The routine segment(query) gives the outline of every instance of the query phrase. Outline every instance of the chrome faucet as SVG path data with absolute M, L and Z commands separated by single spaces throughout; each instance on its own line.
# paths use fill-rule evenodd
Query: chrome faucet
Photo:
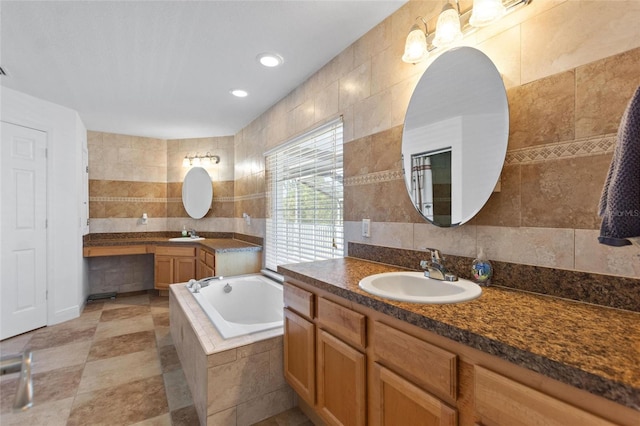
M 424 271 L 425 278 L 426 277 L 442 281 L 457 281 L 458 277 L 454 274 L 449 272 L 444 265 L 445 258 L 443 257 L 438 249 L 426 248 L 426 249 L 430 254 L 431 260 L 420 260 L 420 266 Z
M 190 279 L 187 284 L 187 288 L 194 293 L 199 293 L 201 289 L 208 286 L 212 280 L 221 280 L 225 277 L 221 276 L 211 276 L 213 277 L 208 277 L 200 279 L 201 280 Z
M 198 282 L 200 284 L 201 288 L 203 288 L 209 285 L 211 280 L 221 280 L 225 277 L 221 276 L 211 276 L 213 277 L 208 277 L 200 279 Z
M 196 238 L 198 237 L 197 234 L 196 230 L 193 228 L 191 228 L 188 233 L 191 238 Z

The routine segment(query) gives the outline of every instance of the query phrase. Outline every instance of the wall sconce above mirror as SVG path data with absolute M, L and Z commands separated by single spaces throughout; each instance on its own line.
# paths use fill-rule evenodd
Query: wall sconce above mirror
M 201 155 L 197 153 L 191 157 L 189 154 L 185 155 L 182 163 L 183 167 L 198 166 L 204 166 L 212 164 L 218 164 L 220 161 L 220 157 L 217 155 L 211 155 L 208 151 L 205 155 Z
M 420 16 L 416 18 L 416 23 L 411 28 L 406 40 L 404 53 L 402 57 L 403 62 L 416 64 L 426 59 L 431 51 L 437 48 L 446 48 L 454 44 L 468 34 L 472 33 L 478 28 L 489 25 L 521 6 L 528 5 L 533 0 L 474 0 L 472 8 L 463 12 L 460 11 L 459 0 L 455 0 L 455 7 L 447 1 L 444 5 L 438 17 L 435 31 L 429 32 L 427 20 Z

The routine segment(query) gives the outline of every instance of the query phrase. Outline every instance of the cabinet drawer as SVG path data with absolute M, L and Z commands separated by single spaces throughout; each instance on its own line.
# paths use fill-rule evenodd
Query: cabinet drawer
M 213 254 L 214 253 L 206 252 L 205 253 L 205 262 L 208 267 L 213 268 L 215 267 L 215 258 Z
M 156 255 L 181 256 L 191 257 L 195 257 L 196 253 L 196 247 L 182 247 L 160 246 L 156 246 Z
M 415 337 L 376 321 L 374 325 L 372 346 L 378 361 L 392 369 L 421 387 L 431 392 L 440 398 L 457 400 L 457 355 L 449 352 Z
M 206 251 L 202 249 L 200 249 L 199 252 L 199 260 L 204 263 L 206 262 Z
M 479 366 L 475 366 L 475 403 L 476 411 L 484 426 L 501 425 L 505 424 L 526 426 L 531 425 L 560 426 L 570 425 L 593 426 L 606 426 L 614 424 L 557 399 Z
M 144 254 L 148 253 L 147 246 L 145 245 L 129 245 L 125 246 L 112 246 L 90 247 L 84 247 L 83 252 L 84 257 L 112 256 L 123 255 L 129 255 Z
M 373 364 L 371 398 L 369 401 L 370 415 L 369 422 L 371 426 L 422 425 L 454 426 L 458 424 L 458 414 L 456 409 L 449 406 L 427 392 L 377 363 Z
M 318 305 L 317 309 L 318 323 L 321 327 L 331 331 L 348 342 L 363 350 L 366 345 L 366 317 L 361 314 L 323 298 L 318 298 Z
M 313 293 L 306 291 L 287 282 L 284 282 L 284 305 L 309 319 L 312 319 L 314 312 Z

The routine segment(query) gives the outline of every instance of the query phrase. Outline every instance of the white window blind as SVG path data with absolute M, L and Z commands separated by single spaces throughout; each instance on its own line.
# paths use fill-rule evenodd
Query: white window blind
M 343 209 L 343 126 L 341 118 L 316 129 L 266 153 L 266 170 L 267 176 L 266 187 L 267 207 L 265 257 L 267 269 L 276 271 L 278 265 L 343 257 L 344 250 Z

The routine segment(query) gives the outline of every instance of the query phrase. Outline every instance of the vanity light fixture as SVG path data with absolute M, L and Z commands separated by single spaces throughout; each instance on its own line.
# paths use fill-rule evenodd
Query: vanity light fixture
M 455 0 L 455 8 L 448 0 L 443 7 L 438 17 L 435 31 L 428 33 L 427 20 L 422 17 L 418 17 L 424 24 L 424 30 L 417 24 L 412 25 L 406 40 L 404 53 L 402 57 L 403 62 L 416 64 L 426 59 L 431 51 L 437 48 L 446 48 L 460 40 L 466 35 L 474 32 L 477 28 L 489 25 L 521 6 L 529 5 L 532 0 L 473 0 L 472 8 L 463 12 L 460 11 L 459 0 Z
M 211 164 L 218 164 L 220 161 L 220 157 L 217 155 L 211 155 L 208 151 L 205 155 L 201 155 L 197 153 L 193 156 L 185 155 L 183 162 L 183 167 L 197 166 Z
M 275 53 L 262 53 L 257 56 L 257 59 L 263 66 L 271 68 L 279 66 L 284 62 L 283 57 Z

